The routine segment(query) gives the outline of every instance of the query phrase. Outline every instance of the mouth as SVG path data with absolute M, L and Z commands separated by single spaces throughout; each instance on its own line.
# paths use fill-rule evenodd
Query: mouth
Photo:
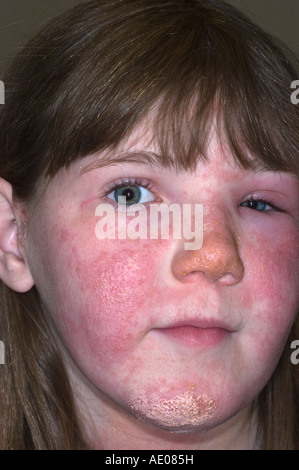
M 200 322 L 196 321 L 194 322 L 178 322 L 165 327 L 156 329 L 157 332 L 165 338 L 171 341 L 177 342 L 192 347 L 203 347 L 205 348 L 215 346 L 221 343 L 231 335 L 234 330 L 224 323 L 215 321 L 204 321 Z

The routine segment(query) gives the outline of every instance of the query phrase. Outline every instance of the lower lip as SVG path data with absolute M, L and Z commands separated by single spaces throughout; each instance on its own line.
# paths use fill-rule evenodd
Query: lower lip
M 220 343 L 229 333 L 228 331 L 222 328 L 215 327 L 211 328 L 200 328 L 192 326 L 183 326 L 179 327 L 160 329 L 159 331 L 164 335 L 170 339 L 177 341 L 186 345 L 200 347 L 205 347 L 214 346 Z

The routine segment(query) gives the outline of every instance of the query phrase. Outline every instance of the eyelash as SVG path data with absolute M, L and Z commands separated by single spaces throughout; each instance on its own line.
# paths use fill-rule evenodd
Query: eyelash
M 250 202 L 260 202 L 269 206 L 273 210 L 277 212 L 284 212 L 284 210 L 278 207 L 269 200 L 265 200 L 267 199 L 251 196 L 246 199 L 240 204 L 240 207 L 245 207 L 247 206 L 242 206 L 243 203 Z M 270 212 L 270 210 L 260 211 L 259 211 L 255 209 L 251 209 L 256 211 L 257 212 Z
M 155 199 L 159 199 L 156 193 L 155 189 L 153 185 L 150 181 L 144 179 L 136 178 L 124 178 L 126 179 L 119 180 L 114 182 L 110 185 L 107 188 L 104 193 L 104 197 L 107 198 L 110 193 L 116 190 L 125 186 L 138 186 L 148 190 L 148 191 L 153 192 L 152 193 L 155 198 Z M 111 200 L 109 197 L 109 201 L 111 202 Z M 115 204 L 117 204 L 116 202 L 115 200 Z M 145 205 L 147 204 L 146 202 Z
M 104 195 L 105 199 L 112 192 L 124 186 L 138 186 L 146 189 L 152 193 L 156 200 L 160 198 L 157 195 L 154 187 L 152 183 L 146 179 L 138 178 L 126 178 L 114 182 L 105 190 Z M 278 207 L 269 200 L 253 196 L 249 196 L 248 198 L 243 201 L 240 205 L 241 208 L 242 204 L 246 202 L 260 202 L 269 206 L 273 210 L 279 212 L 284 212 L 284 210 Z M 255 209 L 250 209 L 259 212 L 270 212 L 270 210 L 263 211 L 259 211 Z M 109 199 L 110 203 L 111 201 L 110 197 Z M 162 201 L 157 201 L 160 202 Z

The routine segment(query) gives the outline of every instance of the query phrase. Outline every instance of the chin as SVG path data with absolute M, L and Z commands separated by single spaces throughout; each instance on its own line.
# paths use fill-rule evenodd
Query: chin
M 169 398 L 148 399 L 144 396 L 138 396 L 130 406 L 130 413 L 138 419 L 152 426 L 168 431 L 180 433 L 197 432 L 212 422 L 218 407 L 216 401 L 207 395 L 187 391 Z

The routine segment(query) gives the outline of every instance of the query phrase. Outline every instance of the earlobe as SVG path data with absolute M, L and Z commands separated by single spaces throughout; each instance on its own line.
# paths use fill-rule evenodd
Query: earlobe
M 13 194 L 11 185 L 0 177 L 0 279 L 10 288 L 18 292 L 27 292 L 34 284 L 29 268 L 21 253 L 18 236 L 18 227 L 13 200 Z

